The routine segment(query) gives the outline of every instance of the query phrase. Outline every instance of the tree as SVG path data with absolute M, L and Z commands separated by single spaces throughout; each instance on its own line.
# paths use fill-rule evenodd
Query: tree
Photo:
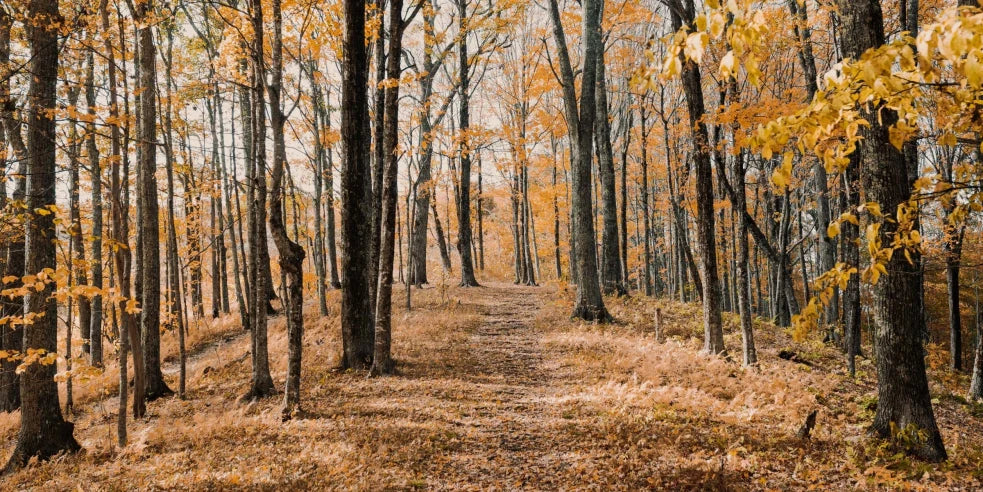
M 270 110 L 274 144 L 274 162 L 272 176 L 270 203 L 270 227 L 275 243 L 280 255 L 280 267 L 287 277 L 285 302 L 287 318 L 288 344 L 288 373 L 286 382 L 284 415 L 288 417 L 300 406 L 300 392 L 303 337 L 303 261 L 306 253 L 301 246 L 288 237 L 284 220 L 283 204 L 284 174 L 287 159 L 284 132 L 285 117 L 281 105 L 281 92 L 283 80 L 283 56 L 282 9 L 280 0 L 273 0 L 272 5 L 274 29 L 272 43 L 272 79 L 267 88 L 270 99 Z
M 95 56 L 93 50 L 87 55 L 86 80 L 86 102 L 89 121 L 86 126 L 86 147 L 89 159 L 90 175 L 92 190 L 92 286 L 97 289 L 103 289 L 103 250 L 102 246 L 103 228 L 102 166 L 96 139 L 95 119 L 96 115 L 95 80 Z M 103 353 L 102 347 L 103 329 L 103 296 L 99 294 L 92 299 L 90 330 L 88 340 L 90 364 L 97 367 L 102 365 Z
M 341 172 L 341 234 L 343 287 L 341 302 L 341 320 L 343 347 L 342 368 L 367 369 L 371 366 L 374 344 L 373 315 L 369 284 L 372 280 L 369 265 L 372 257 L 370 249 L 365 247 L 371 240 L 372 202 L 364 199 L 371 194 L 371 167 L 367 158 L 370 150 L 367 89 L 368 79 L 368 58 L 365 46 L 365 0 L 344 0 L 345 17 L 342 69 L 342 101 L 341 136 L 344 155 Z
M 142 337 L 146 391 L 145 396 L 150 401 L 173 394 L 162 377 L 160 351 L 160 252 L 158 191 L 156 178 L 157 126 L 156 46 L 153 34 L 153 25 L 148 21 L 154 10 L 153 0 L 148 0 L 134 6 L 133 19 L 140 26 L 137 30 L 140 75 L 139 84 L 140 119 L 138 128 L 139 150 L 137 195 L 140 214 L 140 269 L 142 276 L 140 306 L 140 325 Z
M 267 209 L 266 162 L 266 103 L 265 99 L 266 81 L 264 38 L 264 24 L 262 0 L 253 0 L 250 5 L 251 20 L 254 36 L 252 50 L 252 88 L 251 115 L 252 135 L 251 144 L 252 163 L 249 211 L 250 217 L 250 265 L 252 284 L 250 313 L 252 372 L 250 389 L 241 399 L 245 401 L 263 398 L 274 393 L 275 389 L 269 369 L 267 326 L 268 305 L 271 297 L 268 293 L 272 291 L 271 276 L 267 274 L 269 267 L 269 258 L 266 229 Z
M 560 72 L 567 126 L 571 144 L 572 210 L 574 257 L 576 272 L 577 294 L 573 313 L 573 317 L 591 321 L 610 321 L 611 317 L 604 305 L 597 274 L 597 253 L 593 246 L 595 235 L 591 207 L 591 161 L 593 142 L 597 64 L 602 47 L 600 30 L 601 0 L 584 0 L 584 6 L 582 47 L 584 64 L 579 109 L 577 99 L 573 69 L 571 65 L 557 0 L 550 0 L 549 7 Z
M 4 138 L 2 150 L 5 156 L 7 144 L 13 149 L 15 158 L 19 161 L 17 174 L 22 177 L 17 179 L 11 198 L 15 203 L 24 200 L 26 191 L 26 181 L 28 161 L 28 153 L 22 135 L 22 125 L 20 119 L 15 116 L 10 91 L 10 79 L 13 74 L 10 66 L 10 40 L 13 18 L 7 11 L 6 7 L 0 7 L 0 69 L 4 70 L 0 76 L 0 101 L 5 102 L 0 109 Z M 17 362 L 4 360 L 0 366 L 0 410 L 9 412 L 20 408 L 20 378 L 15 371 Z M 5 245 L 4 276 L 24 277 L 24 234 L 17 234 Z M 0 349 L 23 352 L 23 327 L 5 324 L 0 327 Z M 2 315 L 8 317 L 22 314 L 23 303 L 5 298 L 2 303 Z M 14 288 L 21 286 L 20 282 L 15 282 L 8 286 Z
M 64 420 L 61 413 L 57 384 L 54 379 L 56 368 L 48 354 L 56 354 L 57 324 L 57 304 L 53 295 L 55 288 L 52 276 L 56 267 L 54 239 L 56 235 L 53 210 L 55 199 L 55 123 L 51 113 L 56 108 L 56 87 L 58 72 L 59 52 L 57 27 L 62 23 L 56 0 L 31 0 L 28 5 L 27 24 L 31 49 L 30 71 L 32 75 L 29 92 L 30 106 L 27 123 L 28 172 L 26 193 L 29 212 L 26 227 L 26 269 L 44 283 L 44 288 L 28 292 L 24 298 L 24 311 L 37 317 L 24 327 L 24 347 L 40 351 L 36 360 L 24 360 L 25 367 L 21 377 L 21 423 L 16 446 L 5 468 L 9 472 L 21 467 L 31 458 L 47 459 L 59 453 L 78 451 L 80 446 L 73 436 L 74 424 Z
M 616 194 L 616 183 L 609 117 L 608 100 L 603 40 L 602 45 L 598 51 L 596 65 L 595 116 L 597 129 L 595 133 L 596 149 L 602 191 L 601 196 L 603 214 L 602 232 L 601 281 L 604 294 L 626 295 L 627 291 L 623 281 L 618 224 Z M 603 18 L 604 2 L 600 2 L 601 18 Z
M 460 161 L 460 172 L 458 206 L 458 241 L 457 246 L 461 260 L 461 287 L 475 287 L 479 285 L 475 277 L 472 253 L 471 204 L 470 186 L 471 178 L 471 154 L 473 150 L 469 133 L 470 129 L 470 111 L 469 107 L 470 95 L 470 61 L 468 56 L 467 35 L 468 23 L 467 0 L 457 0 L 460 38 L 458 42 L 459 74 L 459 131 L 461 136 L 458 154 Z
M 709 137 L 706 124 L 703 120 L 705 113 L 700 67 L 696 62 L 680 54 L 682 64 L 681 79 L 687 102 L 694 146 L 693 155 L 696 173 L 697 239 L 702 266 L 700 271 L 703 288 L 704 348 L 711 353 L 716 354 L 725 353 L 720 305 L 720 287 L 717 270 L 716 246 L 714 228 L 713 204 L 714 200 Z M 694 6 L 693 0 L 674 1 L 670 7 L 673 29 L 678 32 L 685 26 L 691 29 L 695 27 Z
M 922 313 L 909 313 L 913 306 L 922 306 L 918 299 L 920 291 L 918 265 L 906 259 L 904 255 L 892 255 L 885 268 L 892 273 L 874 285 L 873 318 L 876 325 L 875 340 L 877 348 L 878 404 L 872 430 L 883 437 L 891 437 L 899 429 L 906 429 L 912 426 L 925 434 L 925 439 L 919 443 L 916 452 L 923 460 L 944 461 L 947 456 L 935 419 L 928 387 L 921 336 Z M 891 143 L 888 129 L 899 118 L 893 110 L 875 107 L 863 112 L 880 117 L 867 117 L 870 126 L 860 130 L 863 139 L 858 150 L 862 165 L 861 180 L 868 199 L 879 203 L 881 211 L 888 217 L 897 217 L 900 209 L 903 214 L 911 192 L 903 153 Z M 840 42 L 845 56 L 856 60 L 867 50 L 885 45 L 883 18 L 880 3 L 875 0 L 852 1 L 838 0 L 843 30 Z M 884 221 L 880 226 L 879 239 L 889 245 L 898 229 L 897 222 Z
M 391 355 L 392 305 L 392 290 L 395 246 L 398 175 L 399 156 L 397 152 L 397 144 L 399 120 L 399 81 L 401 73 L 402 38 L 405 26 L 418 10 L 414 11 L 408 19 L 403 19 L 403 0 L 389 0 L 389 50 L 387 58 L 386 75 L 388 81 L 385 88 L 384 127 L 382 146 L 384 157 L 381 194 L 382 210 L 377 292 L 375 311 L 375 324 L 373 361 L 370 372 L 374 375 L 392 374 L 396 368 Z

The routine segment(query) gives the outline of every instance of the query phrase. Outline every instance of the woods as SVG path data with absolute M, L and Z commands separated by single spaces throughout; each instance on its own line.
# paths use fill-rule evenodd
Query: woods
M 7 0 L 0 4 L 0 432 L 11 436 L 4 475 L 96 445 L 91 458 L 131 459 L 122 450 L 147 448 L 151 428 L 174 417 L 225 408 L 276 416 L 258 425 L 318 425 L 426 389 L 465 382 L 521 410 L 470 410 L 494 422 L 475 424 L 483 436 L 521 432 L 509 424 L 535 398 L 605 401 L 601 417 L 564 409 L 562 419 L 627 418 L 595 441 L 628 432 L 617 444 L 659 449 L 638 437 L 677 417 L 694 435 L 724 427 L 723 443 L 706 453 L 723 464 L 700 471 L 699 489 L 727 479 L 751 489 L 791 485 L 736 459 L 785 446 L 749 442 L 747 434 L 792 435 L 804 456 L 822 443 L 851 477 L 827 486 L 870 484 L 883 462 L 897 483 L 923 479 L 936 487 L 966 471 L 982 451 L 976 434 L 983 413 L 980 212 L 983 211 L 983 10 L 972 0 Z M 689 397 L 713 403 L 683 418 L 672 412 Z M 345 409 L 326 409 L 327 387 L 343 394 Z M 569 374 L 583 374 L 595 387 L 576 389 Z M 724 372 L 757 393 L 729 389 Z

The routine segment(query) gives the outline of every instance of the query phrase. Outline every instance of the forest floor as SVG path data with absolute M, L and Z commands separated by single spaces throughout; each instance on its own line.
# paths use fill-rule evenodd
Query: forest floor
M 899 444 L 869 439 L 863 434 L 876 406 L 873 366 L 864 358 L 856 381 L 845 376 L 839 351 L 816 340 L 796 343 L 774 326 L 756 322 L 761 363 L 758 369 L 741 369 L 739 362 L 703 355 L 699 305 L 634 298 L 608 300 L 618 323 L 601 326 L 570 321 L 571 292 L 561 288 L 490 284 L 481 288 L 463 289 L 439 287 L 413 291 L 413 311 L 403 311 L 404 291 L 397 291 L 393 352 L 399 361 L 399 376 L 369 379 L 363 373 L 337 372 L 340 328 L 336 306 L 327 317 L 307 305 L 302 391 L 304 414 L 283 423 L 280 397 L 239 405 L 250 379 L 249 340 L 231 316 L 190 328 L 187 399 L 169 398 L 148 404 L 148 417 L 129 425 L 130 445 L 121 450 L 115 448 L 116 411 L 115 370 L 75 385 L 75 434 L 85 451 L 31 466 L 0 481 L 0 489 L 318 489 L 394 490 L 433 489 L 638 489 L 744 490 L 834 488 L 978 489 L 983 486 L 983 409 L 959 399 L 966 377 L 948 375 L 930 355 L 937 415 L 952 459 L 942 466 L 905 459 Z M 271 369 L 280 390 L 285 376 L 286 340 L 282 318 L 270 320 Z M 19 414 L 0 416 L 0 460 L 12 450 Z M 164 335 L 165 378 L 176 387 L 177 366 L 171 332 Z M 797 439 L 795 433 L 811 410 L 819 410 L 818 423 L 810 440 Z M 654 308 L 662 307 L 667 341 L 657 342 L 650 328 Z M 740 340 L 734 317 L 728 314 L 726 343 L 731 353 L 740 355 Z M 778 358 L 780 350 L 795 352 L 795 362 Z M 337 306 L 336 291 L 329 304 Z

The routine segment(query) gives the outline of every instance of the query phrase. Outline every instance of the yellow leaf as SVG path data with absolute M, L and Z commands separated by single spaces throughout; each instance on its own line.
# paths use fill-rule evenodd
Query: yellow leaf
M 719 70 L 721 77 L 725 79 L 729 79 L 735 72 L 736 66 L 736 59 L 733 51 L 729 51 L 724 57 L 721 61 Z

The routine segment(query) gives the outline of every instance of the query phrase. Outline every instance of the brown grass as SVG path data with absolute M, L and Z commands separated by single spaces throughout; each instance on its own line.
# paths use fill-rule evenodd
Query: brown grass
M 496 284 L 482 288 L 414 291 L 414 311 L 404 313 L 402 291 L 396 293 L 394 348 L 401 375 L 371 380 L 362 373 L 336 373 L 340 343 L 338 315 L 320 317 L 313 306 L 307 306 L 302 399 L 306 416 L 283 423 L 280 397 L 241 406 L 233 402 L 247 389 L 249 374 L 248 340 L 230 319 L 192 329 L 187 401 L 172 398 L 150 404 L 148 419 L 130 424 L 130 446 L 115 449 L 115 373 L 112 367 L 102 376 L 77 385 L 76 435 L 86 451 L 32 466 L 0 481 L 0 489 L 265 489 L 638 489 L 653 488 L 692 489 L 906 488 L 917 489 L 980 488 L 983 426 L 956 397 L 961 382 L 932 367 L 939 419 L 952 459 L 941 466 L 909 461 L 890 444 L 866 439 L 863 433 L 874 391 L 872 367 L 864 362 L 857 382 L 845 377 L 839 352 L 816 341 L 796 345 L 774 326 L 757 322 L 761 368 L 745 370 L 739 364 L 700 353 L 700 306 L 640 299 L 608 300 L 619 324 L 599 327 L 570 321 L 570 293 L 555 287 L 526 288 Z M 286 342 L 282 319 L 274 318 L 269 331 L 273 378 L 281 387 L 285 376 Z M 821 413 L 813 439 L 802 443 L 793 436 L 807 413 L 815 408 Z M 0 433 L 8 444 L 0 454 L 5 459 L 16 434 L 17 415 L 0 416 Z M 668 341 L 658 344 L 650 330 L 655 305 L 662 306 Z M 727 348 L 739 356 L 740 340 L 732 317 L 727 317 Z M 793 349 L 813 367 L 777 359 L 780 349 Z M 173 335 L 164 335 L 165 354 L 173 354 Z M 174 362 L 166 362 L 165 377 L 174 382 Z M 337 293 L 331 293 L 332 313 L 337 313 Z

